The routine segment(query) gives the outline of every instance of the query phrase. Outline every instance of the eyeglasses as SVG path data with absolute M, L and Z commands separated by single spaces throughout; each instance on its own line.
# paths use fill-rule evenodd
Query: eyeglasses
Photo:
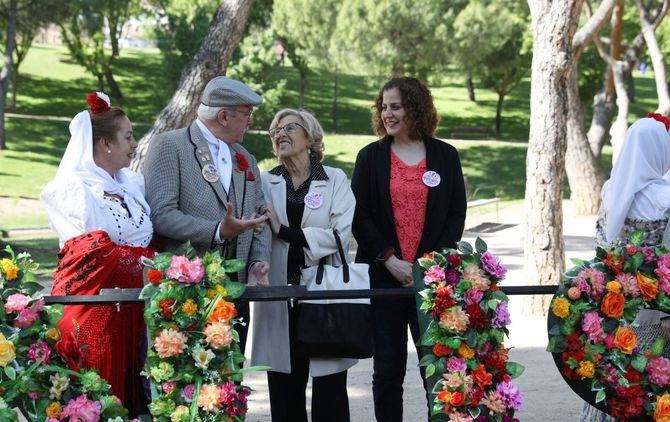
M 269 136 L 274 139 L 279 133 L 282 129 L 288 136 L 294 133 L 299 129 L 297 128 L 301 128 L 306 131 L 307 131 L 305 127 L 298 123 L 292 122 L 283 126 L 272 128 L 268 130 Z
M 253 114 L 253 109 L 252 109 L 245 111 L 234 109 L 224 108 L 225 110 L 233 112 L 240 113 L 246 117 L 246 119 L 248 119 L 252 118 Z

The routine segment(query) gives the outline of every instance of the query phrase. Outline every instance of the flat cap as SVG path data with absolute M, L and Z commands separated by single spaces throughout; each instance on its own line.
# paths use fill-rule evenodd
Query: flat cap
M 228 78 L 224 76 L 219 76 L 210 80 L 203 91 L 201 97 L 201 103 L 207 106 L 214 107 L 248 105 L 257 106 L 263 103 L 262 97 L 255 93 L 252 89 L 242 82 Z

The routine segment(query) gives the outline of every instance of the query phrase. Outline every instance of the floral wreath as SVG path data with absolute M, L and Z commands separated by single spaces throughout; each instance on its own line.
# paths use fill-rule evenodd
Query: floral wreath
M 41 294 L 42 286 L 35 282 L 34 271 L 39 267 L 26 252 L 16 255 L 8 245 L 4 251 L 9 257 L 0 259 L 0 421 L 19 421 L 14 408 L 18 408 L 29 421 L 54 422 L 61 420 L 111 421 L 120 422 L 127 420 L 127 410 L 123 408 L 119 399 L 110 393 L 110 386 L 95 371 L 83 368 L 81 362 L 83 352 L 76 337 L 71 333 L 63 337 L 56 323 L 62 318 L 63 305 L 46 305 Z
M 670 359 L 662 355 L 666 339 L 661 335 L 649 346 L 640 345 L 633 323 L 640 309 L 657 309 L 670 313 L 670 253 L 665 246 L 643 246 L 643 233 L 638 231 L 631 234 L 627 244 L 616 244 L 597 249 L 595 258 L 589 261 L 573 260 L 575 267 L 567 271 L 551 304 L 548 323 L 549 331 L 548 351 L 552 353 L 561 373 L 570 386 L 585 400 L 616 418 L 625 420 L 648 416 L 658 421 L 670 420 Z
M 419 318 L 426 327 L 419 345 L 432 349 L 424 353 L 419 365 L 425 367 L 425 376 L 432 396 L 431 419 L 474 422 L 495 421 L 513 422 L 518 421 L 513 414 L 521 408 L 523 401 L 521 393 L 511 380 L 521 375 L 524 369 L 522 365 L 508 361 L 508 349 L 503 346 L 504 337 L 508 334 L 507 325 L 511 322 L 508 307 L 508 298 L 499 288 L 498 283 L 504 279 L 507 270 L 499 264 L 499 259 L 488 251 L 485 242 L 478 238 L 475 243 L 477 252 L 466 242 L 458 242 L 458 249 L 444 249 L 442 253 L 434 252 L 425 255 L 418 260 L 416 284 L 423 282 L 426 288 L 418 292 Z
M 241 322 L 232 300 L 238 298 L 245 290 L 244 284 L 230 280 L 228 273 L 236 272 L 244 268 L 244 262 L 237 260 L 223 260 L 219 252 L 206 252 L 202 258 L 195 257 L 195 252 L 189 243 L 180 248 L 179 254 L 159 253 L 151 260 L 143 258 L 144 265 L 148 268 L 147 277 L 149 282 L 142 291 L 140 298 L 150 299 L 145 311 L 145 319 L 149 332 L 150 346 L 143 374 L 149 377 L 152 383 L 153 399 L 148 408 L 155 421 L 183 422 L 197 420 L 213 420 L 243 421 L 247 411 L 247 399 L 251 389 L 241 385 L 243 371 L 268 369 L 263 367 L 241 368 L 245 359 L 239 348 L 239 336 L 233 327 Z

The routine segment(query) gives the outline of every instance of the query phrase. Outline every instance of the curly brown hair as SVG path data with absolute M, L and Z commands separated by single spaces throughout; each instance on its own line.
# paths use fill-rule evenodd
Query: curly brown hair
M 384 84 L 380 90 L 375 100 L 373 108 L 372 123 L 373 129 L 378 136 L 383 137 L 387 136 L 381 116 L 383 97 L 384 92 L 394 88 L 398 89 L 400 93 L 402 105 L 406 113 L 406 121 L 408 125 L 410 138 L 416 140 L 433 136 L 439 122 L 440 118 L 434 105 L 432 95 L 429 89 L 419 79 L 412 77 L 394 77 Z

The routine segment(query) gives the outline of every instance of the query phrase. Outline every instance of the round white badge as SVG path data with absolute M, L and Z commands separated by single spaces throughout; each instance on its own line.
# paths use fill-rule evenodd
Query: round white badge
M 213 183 L 219 180 L 219 175 L 218 171 L 214 165 L 210 163 L 211 164 L 206 164 L 202 169 L 202 175 L 205 180 L 211 183 Z
M 304 202 L 307 207 L 311 209 L 317 209 L 321 207 L 323 203 L 323 197 L 321 193 L 315 192 L 308 192 L 304 198 Z
M 435 187 L 439 185 L 441 181 L 441 177 L 440 176 L 437 172 L 433 171 L 428 171 L 423 174 L 422 179 L 424 184 L 429 187 Z

